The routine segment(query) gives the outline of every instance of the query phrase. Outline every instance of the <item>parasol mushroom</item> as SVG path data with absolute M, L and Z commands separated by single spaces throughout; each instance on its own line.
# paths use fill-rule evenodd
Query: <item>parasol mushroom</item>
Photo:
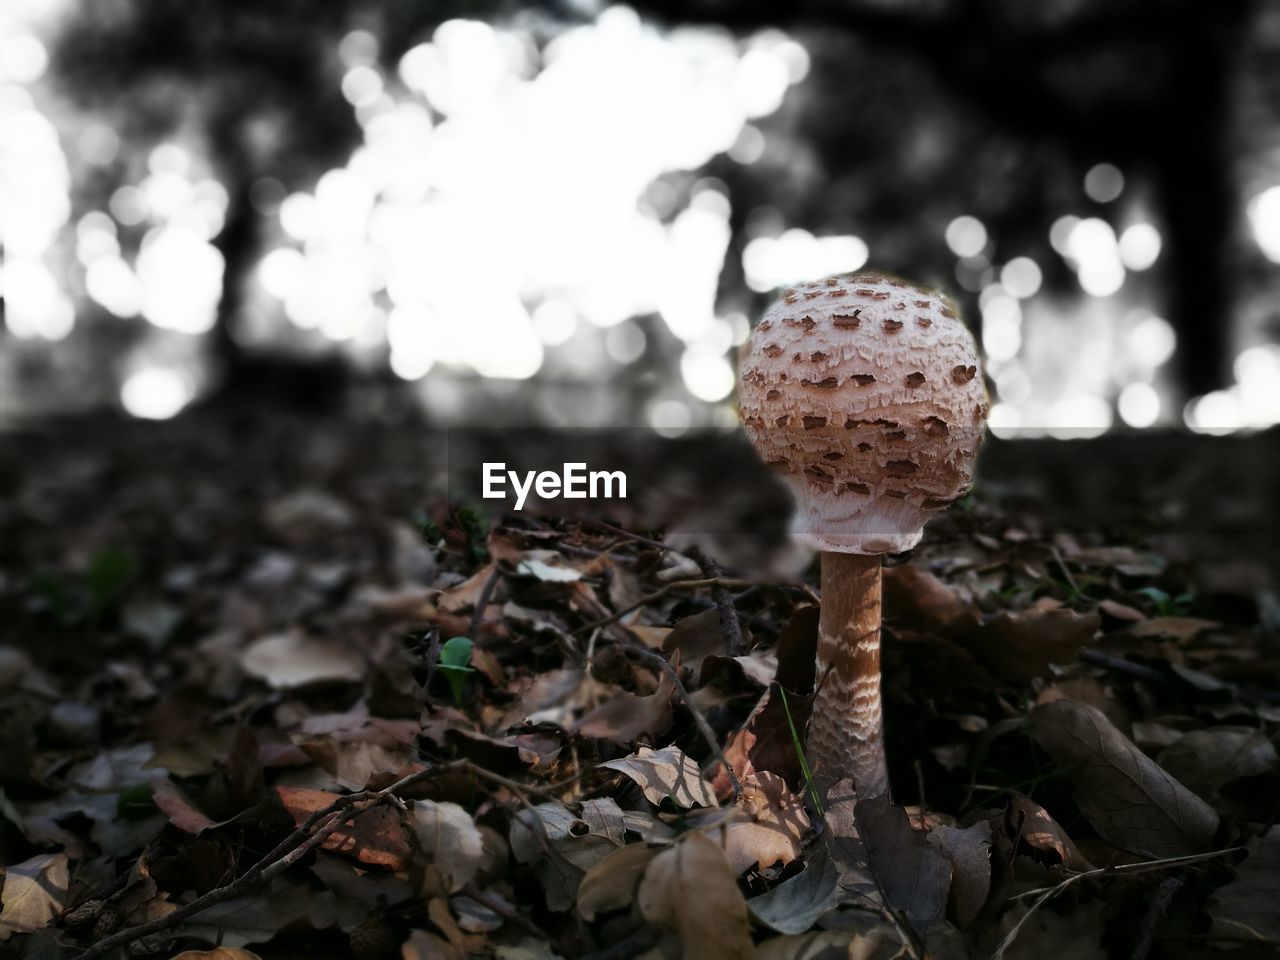
M 860 798 L 888 793 L 880 694 L 881 556 L 906 551 L 920 542 L 925 522 L 968 490 L 987 411 L 987 397 L 972 336 L 945 295 L 886 274 L 862 272 L 794 286 L 766 311 L 753 333 L 740 367 L 740 400 L 746 431 L 766 464 L 782 474 L 798 503 L 792 531 L 803 541 L 821 551 L 821 607 L 815 696 L 807 743 L 808 761 L 821 788 L 850 777 Z

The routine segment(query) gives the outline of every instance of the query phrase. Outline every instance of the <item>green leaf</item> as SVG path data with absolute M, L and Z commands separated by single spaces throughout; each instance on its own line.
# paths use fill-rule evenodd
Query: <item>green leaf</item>
M 139 820 L 144 819 L 156 812 L 157 808 L 153 800 L 152 788 L 150 782 L 142 782 L 122 789 L 117 796 L 117 815 L 123 819 L 132 820 Z
M 469 666 L 473 649 L 473 642 L 467 637 L 458 636 L 450 639 L 441 647 L 438 664 L 440 669 L 465 672 L 473 672 L 473 668 Z

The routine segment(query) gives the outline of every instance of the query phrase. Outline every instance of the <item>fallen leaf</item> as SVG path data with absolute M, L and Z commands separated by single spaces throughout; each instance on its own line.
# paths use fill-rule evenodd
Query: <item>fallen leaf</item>
M 884 569 L 882 581 L 882 600 L 884 615 L 916 630 L 945 632 L 955 630 L 966 632 L 977 627 L 981 618 L 977 608 L 963 599 L 958 592 L 921 567 L 910 563 Z
M 788 864 L 800 855 L 803 838 L 809 831 L 810 821 L 799 798 L 791 792 L 782 777 L 768 772 L 758 772 L 741 783 L 742 789 L 736 808 L 744 817 L 731 819 L 720 828 L 722 845 L 731 864 L 738 874 L 755 865 L 763 871 L 778 863 Z
M 636 843 L 616 849 L 588 870 L 578 887 L 577 910 L 587 921 L 593 921 L 597 914 L 625 908 L 634 902 L 637 888 L 649 864 L 662 848 L 644 843 Z
M 1022 794 L 1013 793 L 1005 813 L 1005 826 L 1009 840 L 1016 849 L 1017 842 L 1022 842 L 1039 851 L 1053 853 L 1057 858 L 1058 864 L 1073 872 L 1081 872 L 1092 869 L 1092 865 L 1083 855 L 1067 833 L 1043 807 Z
M 398 818 L 390 807 L 380 805 L 361 812 L 350 822 L 340 827 L 323 842 L 322 848 L 367 864 L 381 866 L 394 871 L 403 869 L 407 866 L 411 852 Z M 283 805 L 299 827 L 312 813 L 330 806 L 339 796 L 326 791 L 276 786 L 276 792 Z
M 474 878 L 485 858 L 484 841 L 470 814 L 455 803 L 437 803 L 427 799 L 414 803 L 411 823 L 420 848 L 426 856 L 429 864 L 441 876 L 446 892 L 457 893 Z
M 1211 799 L 1217 790 L 1238 779 L 1261 775 L 1274 770 L 1280 761 L 1275 746 L 1263 731 L 1254 728 L 1225 726 L 1187 732 L 1159 754 L 1158 761 L 1161 767 L 1204 799 Z
M 782 934 L 799 934 L 813 926 L 821 916 L 839 905 L 839 873 L 825 847 L 819 846 L 806 856 L 803 871 L 779 884 L 764 894 L 747 901 L 750 912 L 759 922 Z
M 332 736 L 304 741 L 297 746 L 316 764 L 332 776 L 336 785 L 349 790 L 364 790 L 375 775 L 401 770 L 409 762 L 410 742 L 397 744 L 391 749 L 376 743 L 364 741 L 344 742 Z
M 249 674 L 263 680 L 276 689 L 295 688 L 315 683 L 341 681 L 355 682 L 364 675 L 366 668 L 363 658 L 350 648 L 314 637 L 300 630 L 270 635 L 257 640 L 241 653 L 239 659 L 240 666 Z
M 1280 826 L 1272 826 L 1267 833 L 1247 843 L 1248 855 L 1236 868 L 1236 876 L 1231 882 L 1216 891 L 1210 913 L 1213 918 L 1213 933 L 1280 943 L 1280 911 L 1276 908 L 1280 900 Z
M 601 763 L 601 767 L 618 771 L 634 781 L 652 804 L 659 805 L 669 797 L 678 806 L 685 808 L 698 806 L 715 807 L 717 803 L 711 784 L 703 778 L 697 764 L 673 745 L 656 751 L 646 746 L 640 746 L 635 755 Z
M 928 833 L 927 839 L 945 855 L 952 865 L 952 879 L 950 897 L 957 923 L 963 929 L 972 924 L 987 901 L 991 884 L 991 827 L 988 821 L 982 820 L 966 828 L 939 826 Z
M 919 832 L 913 829 L 905 811 L 883 796 L 859 801 L 848 779 L 837 782 L 828 790 L 825 803 L 828 849 L 840 875 L 840 885 L 845 901 L 874 910 L 888 908 L 903 915 L 922 941 L 932 924 L 944 917 L 952 869 L 948 859 Z
M 1146 619 L 1146 615 L 1136 608 L 1108 599 L 1104 599 L 1098 603 L 1098 611 L 1116 620 L 1133 623 L 1140 622 Z
M 197 808 L 179 787 L 170 780 L 166 778 L 152 782 L 152 800 L 158 809 L 165 814 L 173 825 L 187 833 L 195 834 L 214 825 L 214 821 Z
M 437 606 L 442 612 L 454 614 L 473 609 L 480 599 L 486 586 L 496 570 L 496 564 L 491 562 L 480 569 L 468 579 L 444 591 L 437 600 Z M 495 587 L 489 599 L 491 603 L 496 602 L 499 592 L 500 582 Z
M 742 727 L 731 734 L 724 751 L 726 760 L 740 781 L 760 771 L 777 774 L 797 790 L 801 785 L 801 769 L 792 730 L 793 726 L 802 738 L 811 710 L 812 697 L 787 694 L 784 706 L 782 688 L 776 683 L 769 686 Z M 717 796 L 725 796 L 731 789 L 731 782 L 723 766 L 717 765 L 713 781 Z
M 746 904 L 737 885 L 736 875 L 720 847 L 704 834 L 692 832 L 651 860 L 640 885 L 636 900 L 640 912 L 649 923 L 672 934 L 679 945 L 684 960 L 748 960 L 754 955 Z
M 668 654 L 680 651 L 682 662 L 692 665 L 693 671 L 692 686 L 700 684 L 699 668 L 705 658 L 714 655 L 727 656 L 726 639 L 722 628 L 718 608 L 712 607 L 682 619 L 676 623 L 663 640 L 662 650 Z
M 1168 616 L 1154 618 L 1137 623 L 1127 629 L 1129 634 L 1138 637 L 1166 637 L 1185 642 L 1206 631 L 1220 627 L 1220 623 L 1211 620 L 1183 617 Z
M 1098 834 L 1116 846 L 1157 859 L 1204 852 L 1210 849 L 1219 821 L 1216 812 L 1139 750 L 1097 708 L 1065 701 L 1036 706 L 1031 715 L 1032 732 L 1037 742 L 1061 765 L 1074 785 L 1075 801 Z
M 933 923 L 945 915 L 952 870 L 949 860 L 920 833 L 913 830 L 904 811 L 885 796 L 856 801 L 855 813 L 868 856 L 867 864 L 889 906 L 906 917 L 911 926 L 923 938 Z
M 798 607 L 781 630 L 776 650 L 777 667 L 776 682 L 787 690 L 801 695 L 812 692 L 814 681 L 820 609 L 816 604 Z
M 672 721 L 671 697 L 675 690 L 674 682 L 665 671 L 660 676 L 657 690 L 651 696 L 641 696 L 617 689 L 611 697 L 579 720 L 572 728 L 584 736 L 604 738 L 625 747 L 642 736 L 654 738 L 668 730 Z
M 511 851 L 518 862 L 534 865 L 550 910 L 564 911 L 572 907 L 579 886 L 584 874 L 625 843 L 627 830 L 633 828 L 628 816 L 611 798 L 596 798 L 583 802 L 577 814 L 560 803 L 548 802 L 518 811 L 512 821 L 510 832 Z
M 581 579 L 583 575 L 580 571 L 563 565 L 561 555 L 552 550 L 527 551 L 516 567 L 516 574 L 534 577 L 543 582 L 569 582 Z
M 173 956 L 170 960 L 262 960 L 256 953 L 236 947 L 218 947 L 210 951 L 187 950 Z
M 3 890 L 0 894 L 0 941 L 5 941 L 14 933 L 31 933 L 46 926 L 62 913 L 67 903 L 70 878 L 69 859 L 65 853 L 40 854 L 18 864 L 5 867 L 3 873 Z
M 1027 682 L 1045 673 L 1051 663 L 1073 663 L 1079 650 L 1091 642 L 1101 623 L 1098 614 L 1081 614 L 1065 608 L 1003 612 L 982 626 L 965 642 L 965 646 L 990 670 L 999 677 L 1016 682 Z

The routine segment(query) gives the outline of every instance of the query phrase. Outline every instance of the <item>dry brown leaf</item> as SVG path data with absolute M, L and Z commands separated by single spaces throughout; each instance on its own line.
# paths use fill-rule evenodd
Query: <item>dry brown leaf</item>
M 1159 754 L 1158 762 L 1169 773 L 1206 800 L 1214 796 L 1219 789 L 1236 780 L 1268 773 L 1276 768 L 1279 760 L 1275 746 L 1263 731 L 1254 728 L 1225 726 L 1187 732 Z
M 699 832 L 689 832 L 678 842 L 655 857 L 646 870 L 637 894 L 637 905 L 647 922 L 674 935 L 684 960 L 748 960 L 754 954 L 746 904 L 738 887 L 735 873 L 721 848 L 712 840 Z
M 672 719 L 671 697 L 675 690 L 674 682 L 665 671 L 660 675 L 658 689 L 651 696 L 639 696 L 623 690 L 616 690 L 611 697 L 579 720 L 572 728 L 584 736 L 604 738 L 625 747 L 642 736 L 655 738 L 669 729 Z
M 1079 649 L 1090 644 L 1102 621 L 1097 614 L 1080 614 L 1066 608 L 1003 612 L 982 626 L 965 642 L 965 646 L 990 670 L 1001 678 L 1017 682 L 1027 682 L 1045 673 L 1051 663 L 1065 664 L 1074 662 Z
M 884 614 L 905 626 L 917 630 L 945 632 L 949 631 L 966 632 L 978 627 L 981 612 L 963 599 L 959 593 L 930 573 L 911 563 L 885 569 L 883 575 L 883 604 Z
M 1108 599 L 1104 599 L 1098 603 L 1098 611 L 1120 621 L 1134 623 L 1140 622 L 1146 619 L 1146 615 L 1136 608 Z
M 616 849 L 588 870 L 579 887 L 577 899 L 577 910 L 587 921 L 593 921 L 597 914 L 625 908 L 634 902 L 637 888 L 649 864 L 662 848 L 641 842 Z
M 806 853 L 802 871 L 773 887 L 767 892 L 748 901 L 748 909 L 757 921 L 782 934 L 800 934 L 810 929 L 827 912 L 838 907 L 841 901 L 840 873 L 824 845 L 818 845 Z
M 517 812 L 510 826 L 510 844 L 512 853 L 519 862 L 533 865 L 550 909 L 560 911 L 570 910 L 584 874 L 625 843 L 627 831 L 648 832 L 648 825 L 635 822 L 611 798 L 595 798 L 583 802 L 577 814 L 558 802 L 547 802 Z
M 328 836 L 321 846 L 325 849 L 365 864 L 380 866 L 393 871 L 405 869 L 412 853 L 397 814 L 389 807 L 380 805 L 366 810 Z M 300 825 L 313 813 L 329 806 L 339 798 L 337 794 L 319 790 L 276 786 L 276 793 L 296 824 Z
M 1031 715 L 1032 731 L 1037 742 L 1061 765 L 1075 787 L 1075 801 L 1098 834 L 1114 845 L 1155 858 L 1174 857 L 1210 850 L 1220 819 L 1209 806 L 1139 750 L 1097 708 L 1065 701 L 1036 706 Z
M 491 562 L 480 569 L 467 580 L 444 591 L 437 600 L 436 605 L 443 613 L 455 614 L 468 610 L 472 610 L 479 601 L 485 587 L 496 569 L 496 564 Z M 490 602 L 496 602 L 501 584 L 497 584 L 490 597 Z
M 1038 851 L 1054 853 L 1062 866 L 1073 872 L 1081 872 L 1092 869 L 1092 865 L 1075 844 L 1067 833 L 1043 807 L 1021 794 L 1013 793 L 1005 814 L 1005 826 L 1009 840 L 1015 847 L 1020 840 Z
M 787 708 L 797 731 L 803 731 L 810 715 L 812 697 L 788 694 L 785 708 L 780 686 L 775 682 L 769 686 L 742 727 L 731 734 L 725 748 L 725 758 L 740 781 L 762 771 L 777 774 L 794 787 L 799 787 L 801 776 L 799 758 L 787 719 Z M 732 784 L 723 766 L 717 765 L 713 778 L 713 785 L 717 795 L 723 797 L 731 791 Z M 810 675 L 814 671 L 810 663 Z
M 827 846 L 840 875 L 840 885 L 849 900 L 874 909 L 884 906 L 902 914 L 922 939 L 929 927 L 945 914 L 952 869 L 949 860 L 920 833 L 913 829 L 905 811 L 883 796 L 858 802 L 850 780 L 841 780 L 829 789 L 826 799 Z
M 1272 826 L 1265 835 L 1255 838 L 1248 843 L 1248 856 L 1237 866 L 1235 879 L 1217 891 L 1210 912 L 1213 918 L 1213 933 L 1222 935 L 1252 938 L 1280 943 L 1280 911 L 1276 908 L 1280 900 L 1280 826 Z
M 316 683 L 343 681 L 354 682 L 364 675 L 366 666 L 363 658 L 351 648 L 314 637 L 299 629 L 271 635 L 256 640 L 239 655 L 241 669 L 278 689 L 294 688 Z
M 800 694 L 811 694 L 814 683 L 820 609 L 816 604 L 798 607 L 781 630 L 776 650 L 777 667 L 776 682 L 787 690 Z
M 709 657 L 728 657 L 728 647 L 723 628 L 720 624 L 720 611 L 713 607 L 708 610 L 702 610 L 679 621 L 662 640 L 662 651 L 670 655 L 679 650 L 681 661 L 690 665 L 693 675 L 690 682 L 695 687 L 702 683 L 702 663 Z M 751 644 L 751 633 L 744 629 L 743 637 L 749 650 Z
M 420 848 L 426 856 L 429 863 L 440 876 L 446 892 L 456 893 L 475 877 L 486 857 L 483 836 L 466 810 L 456 804 L 423 800 L 415 803 L 412 810 L 412 825 Z
M 1108 686 L 1089 674 L 1082 674 L 1068 677 L 1058 682 L 1047 685 L 1040 693 L 1036 701 L 1038 705 L 1059 700 L 1067 700 L 1091 705 L 1102 711 L 1117 728 L 1129 735 L 1132 728 L 1132 722 L 1128 711 Z
M 1201 633 L 1222 626 L 1216 621 L 1186 617 L 1166 616 L 1143 621 L 1135 624 L 1128 629 L 1127 634 L 1138 637 L 1167 637 L 1182 641 L 1189 641 Z
M 739 874 L 753 865 L 766 870 L 777 863 L 788 864 L 800 855 L 802 842 L 810 827 L 810 821 L 799 798 L 792 793 L 780 776 L 766 772 L 758 772 L 742 782 L 742 792 L 736 809 L 746 817 L 731 819 L 715 832 L 718 837 L 733 868 Z
M 664 799 L 671 798 L 679 807 L 688 808 L 697 806 L 716 807 L 717 803 L 711 784 L 703 778 L 697 764 L 673 745 L 656 751 L 646 746 L 640 746 L 635 755 L 601 763 L 601 767 L 618 771 L 634 781 L 652 804 L 660 805 Z
M 173 956 L 170 960 L 261 960 L 260 956 L 246 949 L 235 947 L 218 947 L 209 951 L 187 950 Z
M 976 918 L 988 899 L 991 883 L 991 830 L 989 821 L 980 821 L 967 828 L 941 826 L 928 833 L 928 840 L 942 851 L 952 866 L 951 902 L 958 925 L 962 928 L 969 926 Z
M 61 914 L 67 903 L 70 880 L 69 859 L 65 853 L 50 853 L 38 855 L 20 863 L 5 867 L 3 874 L 3 890 L 0 894 L 0 942 L 7 940 L 14 933 L 31 933 L 44 927 Z
M 392 749 L 369 741 L 343 742 L 332 736 L 314 739 L 298 744 L 299 748 L 319 766 L 332 776 L 337 785 L 349 790 L 364 790 L 376 775 L 400 771 L 408 762 L 411 750 L 411 742 L 398 743 Z
M 157 808 L 167 815 L 173 825 L 187 833 L 195 834 L 214 825 L 214 821 L 197 808 L 177 785 L 167 778 L 152 781 L 152 799 Z

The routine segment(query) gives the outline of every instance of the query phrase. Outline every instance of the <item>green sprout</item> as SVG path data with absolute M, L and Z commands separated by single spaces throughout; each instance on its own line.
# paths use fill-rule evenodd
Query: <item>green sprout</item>
M 440 649 L 438 667 L 444 674 L 449 683 L 455 705 L 461 708 L 465 674 L 475 672 L 470 663 L 474 644 L 468 637 L 456 636 L 444 643 Z

